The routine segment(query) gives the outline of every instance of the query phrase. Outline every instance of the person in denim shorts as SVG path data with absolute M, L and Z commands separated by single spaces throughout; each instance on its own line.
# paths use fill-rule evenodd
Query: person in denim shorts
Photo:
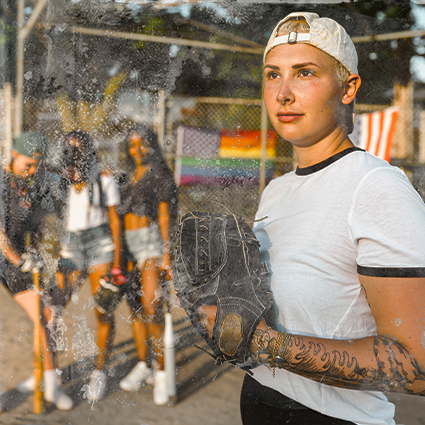
M 152 129 L 144 125 L 140 125 L 130 132 L 127 141 L 128 145 L 127 154 L 133 170 L 121 192 L 121 200 L 120 213 L 124 218 L 125 235 L 127 246 L 138 272 L 137 276 L 141 287 L 141 300 L 142 307 L 139 312 L 133 309 L 133 331 L 136 342 L 137 351 L 140 361 L 120 383 L 120 387 L 127 391 L 137 390 L 145 382 L 154 383 L 153 398 L 155 404 L 162 405 L 168 403 L 168 398 L 165 377 L 162 341 L 164 326 L 164 321 L 162 312 L 163 296 L 160 286 L 160 270 L 167 271 L 167 276 L 171 277 L 170 241 L 173 225 L 176 221 L 176 187 L 171 173 L 166 164 Z M 147 349 L 147 339 L 150 338 L 156 355 L 156 365 L 153 371 L 144 360 Z
M 63 156 L 65 183 L 68 192 L 66 222 L 66 233 L 62 242 L 61 257 L 72 263 L 76 270 L 71 276 L 71 281 L 80 278 L 80 273 L 88 273 L 94 295 L 100 286 L 99 280 L 111 270 L 119 269 L 120 259 L 120 246 L 119 242 L 120 228 L 118 216 L 115 208 L 119 203 L 119 191 L 112 178 L 100 172 L 96 155 L 92 142 L 88 134 L 82 131 L 74 131 L 66 135 L 63 145 Z M 95 309 L 98 325 L 98 332 L 97 341 L 99 352 L 95 371 L 91 374 L 87 396 L 89 401 L 98 401 L 104 393 L 106 386 L 106 375 L 104 370 L 107 362 L 115 324 L 112 314 L 103 314 Z

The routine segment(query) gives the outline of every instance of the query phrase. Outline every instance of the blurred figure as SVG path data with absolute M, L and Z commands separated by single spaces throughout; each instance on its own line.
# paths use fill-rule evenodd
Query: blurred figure
M 136 278 L 139 285 L 141 304 L 139 308 L 132 306 L 133 330 L 139 361 L 133 369 L 119 384 L 122 389 L 128 391 L 138 390 L 144 382 L 154 384 L 153 397 L 155 405 L 167 404 L 168 400 L 164 367 L 163 345 L 164 318 L 163 313 L 164 289 L 161 284 L 161 273 L 171 279 L 170 239 L 176 219 L 177 204 L 176 187 L 171 173 L 166 164 L 154 133 L 151 128 L 145 125 L 140 125 L 130 131 L 127 141 L 127 159 L 133 168 L 121 192 L 121 204 L 119 212 L 124 218 L 125 238 L 133 263 L 137 269 Z M 149 367 L 145 360 L 148 339 L 150 339 L 156 357 L 153 367 Z
M 66 237 L 62 243 L 61 254 L 62 259 L 72 263 L 76 270 L 71 276 L 71 282 L 84 277 L 88 273 L 91 284 L 92 293 L 96 294 L 100 286 L 100 281 L 103 276 L 112 273 L 120 274 L 120 251 L 119 236 L 120 230 L 119 221 L 115 207 L 119 202 L 119 191 L 112 178 L 100 172 L 97 158 L 93 144 L 88 134 L 82 131 L 76 130 L 66 135 L 63 144 L 63 160 L 65 184 L 68 195 L 66 222 Z M 97 401 L 102 398 L 106 387 L 106 378 L 105 368 L 109 355 L 115 327 L 113 314 L 102 313 L 95 309 L 98 325 L 98 331 L 97 342 L 99 350 L 95 371 L 91 374 L 87 396 L 89 401 Z
M 42 235 L 43 219 L 45 215 L 54 211 L 54 203 L 47 183 L 46 172 L 43 166 L 46 148 L 46 141 L 43 136 L 35 132 L 22 132 L 14 141 L 11 161 L 4 170 L 0 166 L 0 189 L 1 193 L 0 214 L 0 279 L 5 285 L 16 302 L 22 307 L 33 322 L 40 319 L 37 316 L 39 299 L 33 288 L 33 277 L 31 271 L 36 266 L 41 267 L 38 250 Z M 48 349 L 45 326 L 41 331 L 44 366 L 44 397 L 46 401 L 54 403 L 59 410 L 69 410 L 74 406 L 71 399 L 60 390 L 60 379 L 55 369 L 53 355 Z M 29 379 L 19 384 L 17 390 L 23 392 L 30 392 L 35 390 L 35 379 L 33 374 Z M 46 306 L 42 323 L 50 319 L 51 311 Z M 26 248 L 27 235 L 30 235 L 30 246 Z

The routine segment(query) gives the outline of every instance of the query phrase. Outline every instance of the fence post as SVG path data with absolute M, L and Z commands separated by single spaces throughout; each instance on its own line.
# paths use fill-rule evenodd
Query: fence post
M 265 187 L 265 180 L 267 149 L 266 143 L 267 141 L 267 110 L 265 105 L 264 98 L 262 98 L 261 107 L 261 152 L 260 167 L 259 192 L 260 197 Z
M 165 119 L 165 102 L 164 104 L 164 111 L 165 137 L 165 141 L 166 145 L 165 154 L 166 162 L 170 169 L 173 169 L 172 162 L 172 155 L 171 148 L 173 128 L 173 114 L 169 113 Z M 173 101 L 172 97 L 167 99 L 166 106 L 168 107 L 168 111 L 172 111 Z
M 11 83 L 5 83 L 3 93 L 3 109 L 4 113 L 3 120 L 3 154 L 6 160 L 6 162 L 10 162 L 11 156 L 12 143 L 13 135 L 13 127 L 12 123 L 13 119 L 13 104 L 12 87 Z
M 425 164 L 425 112 L 424 110 L 420 112 L 420 119 L 419 138 L 419 162 L 422 166 L 423 165 Z
M 164 143 L 165 118 L 165 95 L 164 90 L 159 90 L 158 95 L 158 118 L 157 123 L 158 127 L 157 131 L 158 137 L 158 142 L 160 147 L 165 148 Z
M 399 113 L 394 142 L 393 155 L 395 158 L 404 159 L 413 156 L 413 83 L 410 81 L 406 87 L 402 86 L 399 84 L 395 84 L 394 89 L 394 105 L 399 106 Z

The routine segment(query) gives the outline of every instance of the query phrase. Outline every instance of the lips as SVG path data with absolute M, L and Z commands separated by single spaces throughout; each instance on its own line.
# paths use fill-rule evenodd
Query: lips
M 299 114 L 294 112 L 285 112 L 283 113 L 277 113 L 278 120 L 281 122 L 286 123 L 291 123 L 296 121 L 302 118 L 303 114 Z

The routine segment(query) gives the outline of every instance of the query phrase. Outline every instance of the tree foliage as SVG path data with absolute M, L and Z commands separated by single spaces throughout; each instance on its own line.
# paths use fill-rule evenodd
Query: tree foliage
M 103 1 L 82 0 L 71 2 L 63 0 L 48 3 L 39 21 L 54 25 L 49 28 L 34 28 L 27 41 L 25 58 L 27 70 L 32 71 L 25 83 L 26 96 L 52 97 L 62 90 L 72 99 L 93 102 L 100 101 L 105 83 L 115 72 L 122 71 L 134 76 L 126 80 L 123 87 L 134 86 L 153 91 L 164 89 L 167 94 L 259 98 L 261 94 L 262 74 L 262 55 L 181 46 L 170 49 L 170 45 L 141 41 L 134 41 L 78 34 L 72 31 L 73 26 L 105 29 L 234 45 L 245 45 L 233 40 L 226 32 L 265 46 L 274 26 L 282 17 L 295 10 L 311 11 L 333 18 L 340 22 L 351 36 L 394 32 L 408 29 L 413 25 L 409 1 L 369 1 L 334 4 L 244 3 L 229 1 L 218 2 L 213 9 L 206 3 L 192 5 L 190 21 L 163 8 L 156 8 L 155 3 L 134 5 Z M 392 94 L 391 90 L 395 82 L 406 84 L 409 79 L 409 61 L 413 52 L 411 40 L 397 41 L 358 43 L 359 69 L 363 82 L 358 101 L 373 103 L 390 103 Z M 219 31 L 208 31 L 202 25 L 207 25 Z

